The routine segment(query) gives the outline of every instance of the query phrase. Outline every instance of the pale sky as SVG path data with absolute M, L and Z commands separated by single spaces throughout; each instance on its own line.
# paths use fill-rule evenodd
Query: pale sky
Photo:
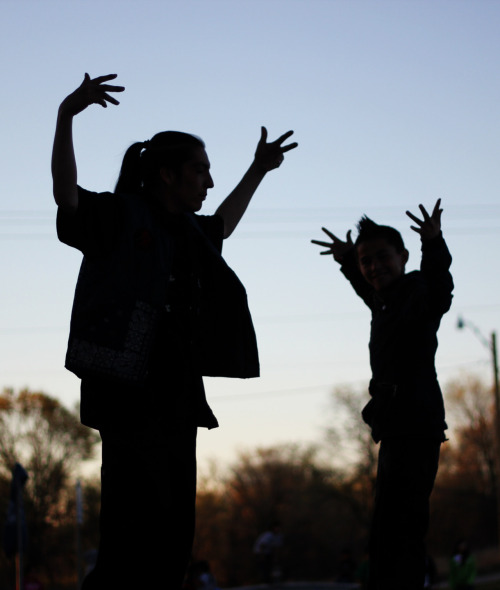
M 457 315 L 462 314 L 486 336 L 499 328 L 500 286 L 497 257 L 500 250 L 500 112 L 500 2 L 489 0 L 117 0 L 0 0 L 0 72 L 4 87 L 0 97 L 0 272 L 4 282 L 0 295 L 0 385 L 42 390 L 72 407 L 79 397 L 79 380 L 63 368 L 73 293 L 81 255 L 56 240 L 50 171 L 50 153 L 58 103 L 81 82 L 84 75 L 118 74 L 117 83 L 126 86 L 118 107 L 90 107 L 75 121 L 75 140 L 80 184 L 91 190 L 112 190 L 124 151 L 132 143 L 167 129 L 193 132 L 205 140 L 215 183 L 202 212 L 211 214 L 249 166 L 263 124 L 272 139 L 291 128 L 300 147 L 287 155 L 284 164 L 264 180 L 238 230 L 225 244 L 224 255 L 246 286 L 260 348 L 262 378 L 250 380 L 207 380 L 208 397 L 222 427 L 199 433 L 200 466 L 212 458 L 224 465 L 234 460 L 237 451 L 286 442 L 319 442 L 324 428 L 339 418 L 333 410 L 329 392 L 338 384 L 361 388 L 369 379 L 368 354 L 369 314 L 330 259 L 320 255 L 309 239 L 320 238 L 322 224 L 342 236 L 364 214 L 400 229 L 410 251 L 409 270 L 419 265 L 419 239 L 404 211 L 418 212 L 419 202 L 431 208 L 439 196 L 444 207 L 443 230 L 454 259 L 452 270 L 456 286 L 453 306 L 441 325 L 437 367 L 442 385 L 465 370 L 492 380 L 490 353 L 470 331 L 456 330 Z

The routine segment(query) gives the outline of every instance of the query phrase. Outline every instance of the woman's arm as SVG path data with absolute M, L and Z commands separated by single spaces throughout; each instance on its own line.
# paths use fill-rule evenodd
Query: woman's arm
M 254 161 L 239 183 L 218 208 L 216 212 L 224 221 L 224 238 L 229 237 L 236 227 L 244 214 L 253 195 L 266 173 L 280 166 L 284 159 L 284 153 L 298 146 L 296 142 L 283 146 L 282 143 L 294 133 L 290 130 L 273 142 L 267 143 L 267 129 L 262 126 L 260 139 L 256 149 Z
M 104 83 L 115 78 L 116 74 L 92 78 L 86 73 L 82 84 L 72 93 L 64 99 L 59 108 L 53 147 L 51 165 L 53 181 L 53 195 L 58 206 L 64 209 L 76 211 L 78 204 L 77 179 L 77 169 L 74 151 L 72 127 L 73 117 L 81 112 L 91 104 L 96 103 L 107 108 L 107 102 L 117 105 L 118 101 L 108 94 L 108 92 L 121 92 L 125 88 Z

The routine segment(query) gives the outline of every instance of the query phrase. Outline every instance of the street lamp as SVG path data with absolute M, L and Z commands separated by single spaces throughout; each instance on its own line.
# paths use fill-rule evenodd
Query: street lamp
M 493 386 L 495 406 L 495 439 L 496 443 L 495 464 L 496 479 L 497 517 L 498 544 L 500 547 L 500 399 L 499 376 L 497 351 L 496 336 L 496 332 L 492 331 L 489 339 L 485 337 L 475 325 L 459 316 L 457 322 L 457 328 L 460 329 L 468 328 L 472 330 L 481 343 L 489 349 L 491 354 L 494 382 L 494 388 Z

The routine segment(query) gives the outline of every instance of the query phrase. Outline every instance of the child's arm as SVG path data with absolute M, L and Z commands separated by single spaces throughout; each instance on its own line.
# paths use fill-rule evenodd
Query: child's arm
M 354 245 L 351 238 L 351 229 L 347 233 L 345 242 L 341 240 L 323 226 L 322 230 L 332 241 L 331 243 L 317 240 L 311 240 L 312 243 L 326 248 L 328 249 L 319 253 L 322 255 L 333 255 L 334 259 L 340 264 L 342 264 L 346 255 L 354 249 Z
M 418 218 L 407 210 L 406 214 L 418 225 L 410 227 L 420 235 L 422 244 L 422 250 L 421 271 L 426 279 L 432 296 L 431 309 L 441 315 L 448 311 L 451 305 L 453 286 L 453 281 L 449 269 L 452 259 L 442 234 L 441 227 L 441 215 L 443 210 L 439 207 L 442 200 L 438 199 L 430 216 L 423 205 L 418 205 L 424 219 Z
M 419 208 L 423 216 L 423 220 L 421 220 L 414 215 L 410 211 L 406 211 L 407 216 L 411 218 L 418 226 L 410 226 L 412 230 L 420 234 L 422 242 L 438 237 L 441 233 L 441 215 L 443 211 L 440 207 L 441 199 L 438 199 L 430 216 L 423 205 L 419 204 Z
M 370 307 L 372 299 L 373 290 L 363 277 L 359 269 L 356 259 L 355 247 L 351 237 L 351 229 L 346 233 L 346 241 L 341 240 L 331 232 L 323 227 L 322 230 L 333 242 L 327 242 L 315 240 L 310 241 L 328 249 L 319 253 L 322 255 L 333 255 L 334 260 L 341 265 L 341 270 L 344 275 L 349 281 L 357 294 L 363 299 L 366 304 Z

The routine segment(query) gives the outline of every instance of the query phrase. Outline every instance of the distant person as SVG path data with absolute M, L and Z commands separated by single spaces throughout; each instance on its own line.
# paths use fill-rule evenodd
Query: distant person
M 359 584 L 361 590 L 368 590 L 369 574 L 369 548 L 365 548 L 362 558 L 357 567 L 355 576 L 356 580 Z
M 342 550 L 339 559 L 337 569 L 337 583 L 351 583 L 355 582 L 356 578 L 356 574 L 357 568 L 356 564 L 352 556 L 352 552 L 346 548 Z
M 44 590 L 44 586 L 34 572 L 28 571 L 24 578 L 23 586 L 22 590 Z
M 86 575 L 90 573 L 94 569 L 96 562 L 98 553 L 97 549 L 92 548 L 84 553 L 84 560 L 85 566 L 84 570 Z
M 206 560 L 201 560 L 196 564 L 197 576 L 197 580 L 196 587 L 200 590 L 219 590 L 216 579 L 211 570 L 210 563 Z
M 424 585 L 424 589 L 430 589 L 434 587 L 434 585 L 437 581 L 438 576 L 437 573 L 437 568 L 434 560 L 431 555 L 427 554 L 425 561 L 425 572 Z
M 321 254 L 331 254 L 341 266 L 341 270 L 371 311 L 370 359 L 372 374 L 369 390 L 372 398 L 362 412 L 363 418 L 371 428 L 374 440 L 380 444 L 375 502 L 370 541 L 370 590 L 421 590 L 424 583 L 425 569 L 425 553 L 424 540 L 429 520 L 429 499 L 437 472 L 440 448 L 446 427 L 442 394 L 437 379 L 434 361 L 437 347 L 437 332 L 442 317 L 451 307 L 453 283 L 449 270 L 451 257 L 441 232 L 441 210 L 439 199 L 430 216 L 421 204 L 422 220 L 407 211 L 407 215 L 416 223 L 411 228 L 420 234 L 422 245 L 421 271 L 405 272 L 409 254 L 398 231 L 394 228 L 377 224 L 365 216 L 358 223 L 358 236 L 354 244 L 349 231 L 345 242 L 323 228 L 332 242 L 312 241 L 328 249 Z
M 465 540 L 461 540 L 456 544 L 450 562 L 449 581 L 451 590 L 473 590 L 476 576 L 476 562 L 474 556 L 471 554 L 469 546 Z
M 196 480 L 196 435 L 198 426 L 213 428 L 219 425 L 205 398 L 202 375 L 248 378 L 258 376 L 259 366 L 256 341 L 244 287 L 221 256 L 222 243 L 235 229 L 265 173 L 282 165 L 284 154 L 298 144 L 282 145 L 293 132 L 289 131 L 270 144 L 263 126 L 253 162 L 238 185 L 212 216 L 196 216 L 214 183 L 203 141 L 191 134 L 173 131 L 160 132 L 149 140 L 134 143 L 125 153 L 115 192 L 93 193 L 78 186 L 72 135 L 72 119 L 91 104 L 119 104 L 112 94 L 125 88 L 108 84 L 116 75 L 107 75 L 92 79 L 86 74 L 81 86 L 63 100 L 59 108 L 52 158 L 53 191 L 58 208 L 57 227 L 59 240 L 81 251 L 84 255 L 76 290 L 65 366 L 81 378 L 81 419 L 84 424 L 100 431 L 103 447 L 100 541 L 96 566 L 83 583 L 84 590 L 119 588 L 156 588 L 168 571 L 170 589 L 181 588 L 193 541 Z
M 281 550 L 283 543 L 283 536 L 281 532 L 281 528 L 279 523 L 274 523 L 264 532 L 259 535 L 254 545 L 254 553 L 256 557 L 260 574 L 261 582 L 268 584 L 278 581 L 281 577 L 281 569 L 279 559 Z

